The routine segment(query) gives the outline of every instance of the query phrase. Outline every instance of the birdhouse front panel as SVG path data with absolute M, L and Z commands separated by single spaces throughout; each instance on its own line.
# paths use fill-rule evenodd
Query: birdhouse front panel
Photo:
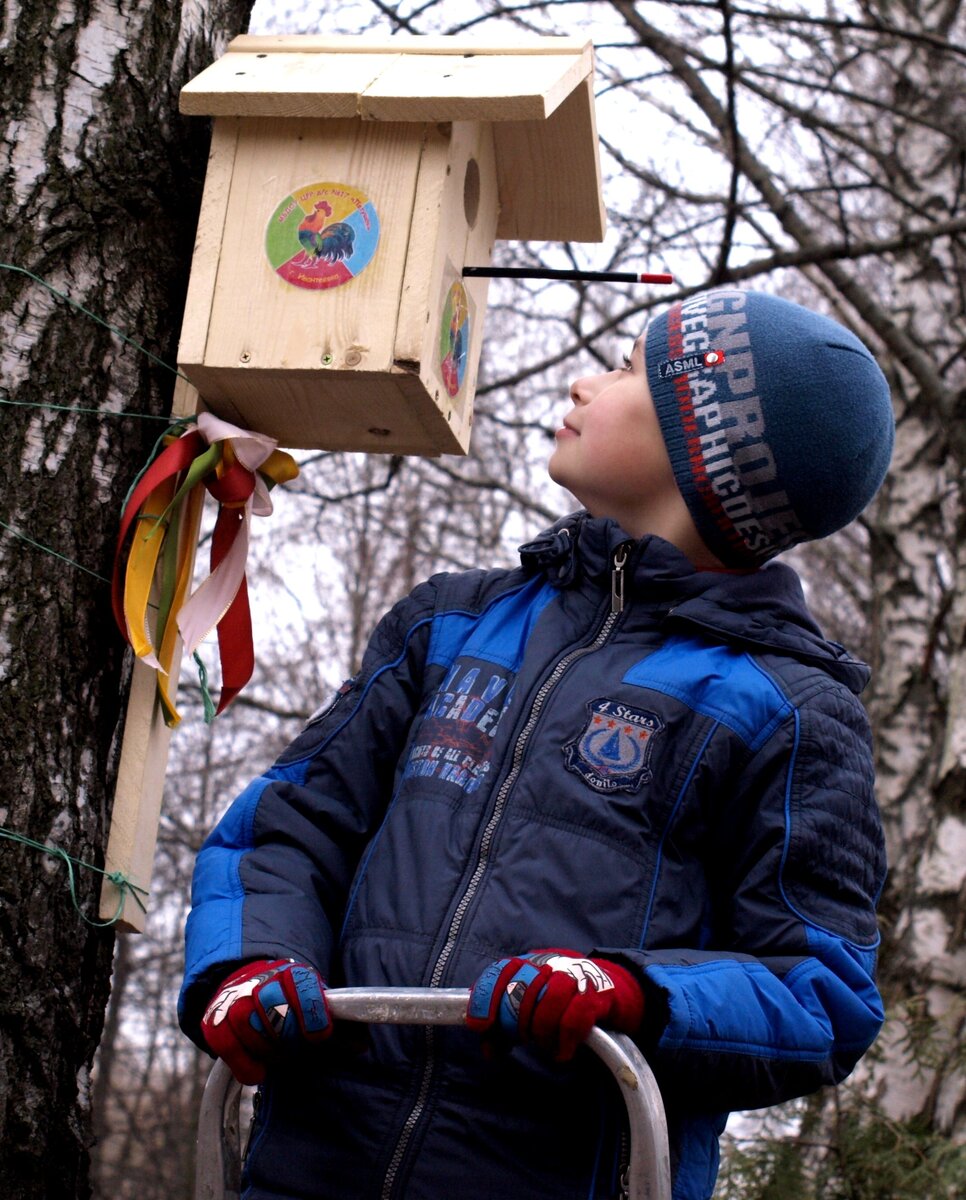
M 496 235 L 599 238 L 604 231 L 590 83 L 593 50 L 579 39 L 532 39 L 525 47 L 481 47 L 467 39 L 396 39 L 380 44 L 363 39 L 241 38 L 182 92 L 182 110 L 216 115 L 178 361 L 210 410 L 236 424 L 270 435 L 286 446 L 410 454 L 465 453 L 468 447 L 486 304 L 486 279 L 463 277 L 463 267 L 489 265 Z
M 489 261 L 499 212 L 491 133 L 487 125 L 398 123 L 251 117 L 235 119 L 235 138 L 222 138 L 213 150 L 231 158 L 231 165 L 209 174 L 217 194 L 196 251 L 208 265 L 189 300 L 178 361 L 212 410 L 237 424 L 273 435 L 284 445 L 416 454 L 462 453 L 469 443 L 471 407 L 486 301 L 486 280 L 461 280 L 466 261 Z M 199 245 L 202 237 L 217 238 L 217 249 Z

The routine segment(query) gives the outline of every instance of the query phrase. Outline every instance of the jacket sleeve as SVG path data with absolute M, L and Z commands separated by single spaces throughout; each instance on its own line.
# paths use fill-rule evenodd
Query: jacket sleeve
M 885 876 L 884 843 L 874 794 L 870 736 L 865 712 L 853 695 L 831 683 L 795 709 L 748 763 L 736 788 L 708 828 L 712 903 L 707 944 L 699 949 L 599 951 L 635 969 L 644 987 L 647 1011 L 643 1042 L 666 1096 L 713 1111 L 769 1106 L 842 1080 L 873 1041 L 884 1019 L 875 980 L 877 933 L 875 907 Z
M 315 716 L 277 762 L 239 795 L 205 841 L 197 857 L 192 886 L 192 905 L 186 928 L 186 970 L 178 1007 L 183 1030 L 200 1045 L 199 1021 L 212 990 L 238 962 L 262 958 L 293 958 L 309 962 L 327 977 L 347 893 L 360 856 L 390 801 L 395 769 L 420 701 L 422 675 L 436 599 L 436 580 L 420 586 L 381 620 L 369 644 L 359 674 L 345 684 L 327 708 Z

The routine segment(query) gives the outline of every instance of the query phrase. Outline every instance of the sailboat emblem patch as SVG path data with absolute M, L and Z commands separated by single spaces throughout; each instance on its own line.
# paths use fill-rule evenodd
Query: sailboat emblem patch
M 587 725 L 579 736 L 564 746 L 565 764 L 567 769 L 581 776 L 587 784 L 599 792 L 634 791 L 651 779 L 650 761 L 654 737 L 664 730 L 664 722 L 654 713 L 608 699 L 596 699 L 589 704 Z

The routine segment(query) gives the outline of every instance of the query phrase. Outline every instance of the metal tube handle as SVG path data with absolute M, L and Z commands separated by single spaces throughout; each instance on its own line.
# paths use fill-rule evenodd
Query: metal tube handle
M 671 1200 L 670 1165 L 666 1121 L 662 1099 L 649 1063 L 629 1037 L 593 1027 L 585 1045 L 601 1059 L 617 1083 L 627 1109 L 630 1133 L 630 1158 L 627 1177 L 627 1200 Z M 237 1200 L 240 1190 L 240 1146 L 237 1110 L 242 1089 L 224 1063 L 217 1059 L 209 1075 L 202 1102 L 199 1121 L 195 1200 Z M 436 1025 L 464 1024 L 470 991 L 463 989 L 413 988 L 344 988 L 327 990 L 326 997 L 333 1018 L 370 1023 Z

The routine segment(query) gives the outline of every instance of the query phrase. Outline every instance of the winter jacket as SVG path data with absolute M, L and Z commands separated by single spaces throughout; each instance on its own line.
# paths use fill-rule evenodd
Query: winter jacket
M 661 1085 L 668 1115 L 676 1200 L 704 1200 L 714 1189 L 720 1133 L 730 1110 L 770 1105 L 843 1079 L 875 1037 L 883 1017 L 874 981 L 876 902 L 884 877 L 883 839 L 873 794 L 870 733 L 858 696 L 869 671 L 825 639 L 809 616 L 795 572 L 776 562 L 747 575 L 701 572 L 661 538 L 631 541 L 616 524 L 580 513 L 566 519 L 523 550 L 519 569 L 436 576 L 395 606 L 376 628 L 360 671 L 267 772 L 240 794 L 199 852 L 187 933 L 187 973 L 179 1007 L 184 1029 L 201 1045 L 198 1022 L 213 988 L 241 960 L 281 957 L 307 960 L 333 985 L 468 987 L 495 958 L 540 947 L 563 947 L 620 961 L 643 983 L 647 1010 L 640 1041 Z M 488 1059 L 467 1029 L 372 1027 L 366 1049 L 337 1038 L 279 1065 L 264 1087 L 246 1164 L 247 1197 L 431 1200 L 509 1197 L 572 1200 L 614 1196 L 627 1140 L 614 1084 L 589 1053 L 560 1067 L 521 1047 Z

